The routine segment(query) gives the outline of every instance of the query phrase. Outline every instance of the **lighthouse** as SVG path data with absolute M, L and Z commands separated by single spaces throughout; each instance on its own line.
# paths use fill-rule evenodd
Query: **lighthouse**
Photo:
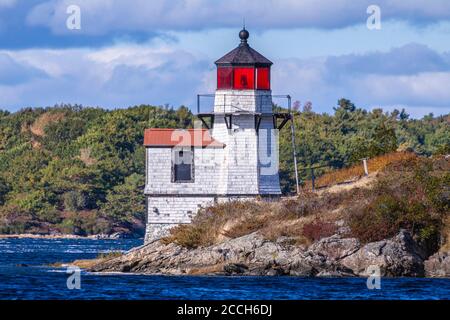
M 190 222 L 199 209 L 224 201 L 259 199 L 269 201 L 279 198 L 281 194 L 278 167 L 278 133 L 291 118 L 290 109 L 290 97 L 277 95 L 276 98 L 285 98 L 288 104 L 287 108 L 274 108 L 271 86 L 271 68 L 273 63 L 251 47 L 248 42 L 250 35 L 245 28 L 238 33 L 240 41 L 237 47 L 215 62 L 217 84 L 215 94 L 197 95 L 197 116 L 203 126 L 187 130 L 166 129 L 154 128 L 145 130 L 144 143 L 146 150 L 146 176 L 145 193 L 147 201 L 146 243 L 166 235 L 173 226 Z M 205 98 L 213 101 L 211 105 L 203 103 Z

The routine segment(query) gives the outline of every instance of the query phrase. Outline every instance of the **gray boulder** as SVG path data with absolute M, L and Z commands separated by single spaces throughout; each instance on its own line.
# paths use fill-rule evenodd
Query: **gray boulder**
M 351 255 L 360 249 L 361 245 L 358 239 L 352 238 L 342 238 L 338 235 L 333 235 L 333 236 L 322 239 L 313 244 L 309 247 L 308 251 L 314 254 L 320 254 L 326 257 L 327 260 L 333 261 L 337 261 Z
M 424 276 L 424 266 L 423 262 L 425 257 L 423 252 L 417 245 L 409 233 L 405 230 L 401 230 L 398 235 L 390 239 L 366 244 L 356 252 L 342 259 L 340 263 L 344 266 L 352 270 L 356 274 L 360 276 L 369 276 L 368 269 L 371 266 L 376 266 L 380 268 L 381 276 L 406 276 L 419 277 Z
M 438 252 L 425 261 L 425 275 L 428 277 L 441 277 L 450 278 L 450 252 Z

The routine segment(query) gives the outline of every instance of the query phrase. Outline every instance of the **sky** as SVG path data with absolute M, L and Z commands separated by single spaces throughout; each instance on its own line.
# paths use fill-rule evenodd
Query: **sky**
M 138 104 L 195 106 L 197 93 L 213 93 L 215 89 L 215 61 L 239 44 L 238 34 L 245 18 L 246 29 L 250 32 L 249 44 L 272 61 L 272 94 L 288 94 L 302 103 L 310 101 L 315 111 L 332 113 L 339 98 L 346 98 L 366 109 L 381 108 L 388 110 L 405 108 L 412 117 L 419 118 L 430 113 L 437 115 L 450 113 L 450 0 L 246 0 L 85 0 L 0 0 L 0 109 L 15 111 L 25 107 L 43 107 L 61 103 L 68 103 L 111 108 L 122 108 Z M 371 5 L 376 5 L 380 12 L 379 28 L 373 29 L 373 13 Z M 73 5 L 79 8 L 79 16 L 74 16 Z

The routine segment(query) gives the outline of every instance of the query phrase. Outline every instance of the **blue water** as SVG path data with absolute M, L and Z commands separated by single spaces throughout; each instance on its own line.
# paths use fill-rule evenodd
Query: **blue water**
M 289 277 L 207 277 L 126 275 L 112 274 L 102 275 L 83 272 L 81 276 L 81 289 L 68 290 L 66 283 L 68 275 L 65 268 L 48 267 L 48 264 L 56 262 L 68 262 L 78 259 L 94 258 L 102 252 L 125 250 L 141 244 L 139 240 L 83 240 L 11 239 L 0 239 L 0 299 L 450 299 L 450 279 L 382 278 L 380 290 L 367 290 L 366 279 L 356 278 L 311 278 Z

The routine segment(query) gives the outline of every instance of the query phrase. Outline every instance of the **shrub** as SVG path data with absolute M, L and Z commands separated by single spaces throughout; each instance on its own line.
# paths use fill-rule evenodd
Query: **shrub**
M 97 259 L 111 259 L 116 258 L 122 256 L 123 256 L 123 252 L 119 251 L 110 251 L 112 252 L 107 252 L 98 254 Z
M 163 240 L 165 242 L 175 242 L 183 246 L 191 248 L 202 246 L 210 245 L 214 243 L 225 225 L 229 222 L 234 221 L 239 221 L 238 225 L 232 227 L 226 232 L 226 236 L 232 237 L 236 237 L 253 232 L 261 227 L 262 220 L 259 220 L 261 214 L 267 210 L 262 203 L 251 201 L 233 201 L 216 205 L 207 208 L 201 209 L 193 219 L 192 224 L 186 225 L 180 225 L 170 230 L 170 235 Z
M 76 211 L 81 210 L 86 208 L 87 203 L 87 199 L 86 195 L 82 192 L 78 191 L 70 191 L 63 194 L 63 202 L 65 210 L 72 211 Z
M 194 225 L 179 225 L 175 227 L 170 230 L 170 236 L 166 237 L 161 240 L 162 242 L 167 244 L 173 242 L 187 248 L 196 248 L 200 246 L 205 245 L 212 244 L 214 240 L 204 233 L 202 226 L 198 226 Z
M 315 219 L 314 221 L 307 223 L 303 226 L 303 234 L 306 238 L 312 242 L 320 240 L 321 238 L 328 237 L 336 233 L 337 227 L 335 223 L 331 222 L 322 221 L 321 219 Z
M 28 232 L 34 224 L 34 219 L 33 215 L 17 206 L 10 205 L 6 206 L 0 207 L 0 233 L 9 234 L 19 234 Z
M 367 194 L 366 203 L 362 202 L 356 203 L 349 209 L 348 221 L 352 235 L 365 242 L 376 241 L 394 236 L 402 228 L 409 230 L 420 244 L 431 252 L 436 250 L 439 245 L 440 232 L 443 226 L 443 219 L 448 216 L 449 204 L 448 184 L 450 168 L 448 160 L 443 161 L 434 159 L 416 159 L 402 161 L 388 165 L 381 173 L 372 191 Z
M 6 183 L 2 177 L 0 177 L 0 206 L 4 205 L 6 196 L 10 190 L 9 186 Z

